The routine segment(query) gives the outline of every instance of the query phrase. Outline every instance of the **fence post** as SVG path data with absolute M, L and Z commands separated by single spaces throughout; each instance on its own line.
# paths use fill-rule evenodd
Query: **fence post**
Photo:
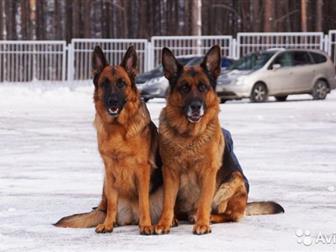
M 237 52 L 236 54 L 237 46 L 237 40 L 234 38 L 233 37 L 231 44 L 231 50 L 230 55 L 231 53 L 230 57 L 234 58 L 232 59 L 237 59 Z
M 149 59 L 150 55 L 149 50 L 149 42 L 147 41 L 146 45 L 145 43 L 144 58 L 144 72 L 150 71 L 149 70 Z
M 148 41 L 147 46 L 147 70 L 145 71 L 148 71 L 152 69 L 154 65 L 154 61 L 153 63 L 154 58 L 153 55 L 154 55 L 152 49 L 153 51 L 152 42 L 150 41 Z
M 235 44 L 236 48 L 235 55 L 237 60 L 238 59 L 240 58 L 240 38 L 241 34 L 239 33 L 237 33 L 236 45 Z
M 67 47 L 68 52 L 67 73 L 67 80 L 69 81 L 73 81 L 74 79 L 74 51 L 73 44 L 71 43 L 69 43 Z
M 327 52 L 328 55 L 331 56 L 331 47 L 330 38 L 328 34 L 324 36 L 324 51 Z
M 66 54 L 67 50 L 66 43 L 64 40 L 63 45 L 63 50 L 62 65 L 62 81 L 65 81 L 66 79 L 66 65 L 67 61 L 66 56 L 67 56 Z

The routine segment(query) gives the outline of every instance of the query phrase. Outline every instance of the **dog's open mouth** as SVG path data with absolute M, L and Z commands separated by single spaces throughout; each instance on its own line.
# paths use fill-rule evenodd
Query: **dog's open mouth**
M 187 118 L 190 123 L 196 123 L 200 121 L 202 117 L 200 114 L 195 114 L 191 115 L 188 115 Z
M 114 106 L 110 107 L 107 109 L 108 113 L 112 116 L 115 116 L 119 114 L 120 110 L 121 109 L 117 106 Z

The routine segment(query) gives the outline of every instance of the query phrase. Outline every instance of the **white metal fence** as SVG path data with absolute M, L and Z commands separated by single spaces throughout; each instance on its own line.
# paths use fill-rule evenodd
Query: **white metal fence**
M 335 64 L 336 62 L 336 30 L 333 30 L 329 31 L 329 32 L 327 40 L 328 38 L 328 53 L 331 58 Z
M 134 46 L 137 52 L 138 60 L 138 66 L 140 73 L 148 70 L 148 55 L 147 51 L 148 41 L 144 39 L 73 39 L 71 43 L 68 48 L 68 80 L 86 80 L 91 78 L 91 59 L 93 50 L 96 45 L 99 45 L 103 50 L 110 64 L 120 64 L 125 53 L 127 49 L 130 45 Z
M 150 61 L 152 63 L 151 68 L 158 66 L 161 62 L 161 52 L 163 47 L 167 47 L 172 50 L 175 56 L 196 55 L 204 55 L 208 49 L 210 49 L 213 45 L 217 44 L 221 46 L 222 54 L 228 57 L 234 57 L 233 53 L 232 36 L 163 36 L 155 36 L 151 38 Z
M 237 40 L 230 36 L 180 36 L 152 37 L 151 41 L 144 39 L 73 39 L 71 43 L 66 46 L 66 41 L 0 41 L 0 82 L 24 82 L 36 80 L 86 80 L 91 78 L 91 55 L 93 50 L 96 45 L 100 45 L 104 51 L 110 64 L 119 64 L 125 52 L 130 45 L 134 45 L 137 51 L 139 62 L 138 64 L 140 73 L 151 69 L 161 63 L 161 51 L 163 47 L 168 47 L 173 51 L 176 56 L 193 55 L 204 55 L 209 48 L 215 44 L 221 45 L 222 51 L 222 55 L 234 58 L 238 58 L 252 52 L 263 50 L 276 47 L 283 48 L 308 48 L 324 50 L 330 55 L 334 62 L 336 62 L 336 30 L 332 30 L 326 35 L 318 32 L 296 33 L 238 33 Z
M 250 53 L 271 48 L 302 48 L 317 49 L 324 50 L 324 37 L 323 33 L 318 32 L 292 33 L 286 32 L 288 33 L 238 33 L 237 42 L 237 57 L 240 57 Z
M 0 82 L 24 82 L 36 80 L 65 80 L 66 60 L 66 41 L 0 41 Z

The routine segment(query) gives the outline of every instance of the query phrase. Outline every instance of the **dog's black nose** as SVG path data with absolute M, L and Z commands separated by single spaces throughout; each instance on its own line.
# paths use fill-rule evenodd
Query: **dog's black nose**
M 118 103 L 118 97 L 116 96 L 110 96 L 109 98 L 108 96 L 107 102 L 109 106 L 117 105 Z
M 196 112 L 200 111 L 201 107 L 202 109 L 203 103 L 200 101 L 194 101 L 190 103 L 190 107 L 192 111 L 192 112 Z

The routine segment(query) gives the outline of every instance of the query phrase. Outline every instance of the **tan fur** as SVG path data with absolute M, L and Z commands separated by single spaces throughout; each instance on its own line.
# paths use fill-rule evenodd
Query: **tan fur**
M 158 234 L 169 232 L 173 218 L 175 208 L 176 216 L 181 216 L 185 215 L 190 216 L 195 215 L 196 221 L 194 228 L 194 233 L 201 234 L 210 232 L 210 218 L 211 206 L 216 187 L 216 177 L 222 163 L 222 156 L 225 144 L 218 117 L 219 109 L 219 103 L 218 98 L 210 83 L 207 75 L 202 67 L 196 67 L 192 68 L 184 67 L 174 87 L 170 92 L 167 99 L 167 105 L 163 110 L 160 117 L 159 136 L 159 145 L 160 153 L 163 163 L 164 189 L 164 196 L 163 211 L 159 222 L 155 230 Z M 183 108 L 186 100 L 197 96 L 203 100 L 207 110 L 198 123 L 190 123 L 183 113 Z M 191 89 L 187 96 L 179 91 L 186 82 Z M 207 85 L 207 92 L 202 93 L 198 91 L 199 82 Z M 172 67 L 172 70 L 168 69 L 167 74 L 168 76 L 178 67 Z M 163 56 L 163 62 L 165 62 L 165 56 Z M 168 68 L 170 63 L 168 58 Z
M 105 66 L 97 82 L 107 78 L 112 82 L 119 78 L 123 78 L 127 83 L 127 104 L 120 115 L 116 118 L 111 118 L 106 111 L 102 98 L 104 94 L 100 88 L 95 90 L 94 98 L 96 111 L 95 124 L 97 131 L 98 147 L 105 166 L 105 176 L 102 199 L 98 207 L 91 212 L 64 217 L 55 226 L 77 228 L 97 226 L 96 232 L 111 232 L 114 225 L 140 224 L 140 233 L 148 234 L 152 233 L 151 223 L 158 223 L 154 229 L 157 234 L 168 233 L 171 226 L 177 225 L 177 219 L 195 222 L 194 233 L 202 234 L 211 232 L 209 224 L 240 220 L 245 215 L 283 213 L 283 208 L 275 202 L 260 202 L 247 204 L 247 192 L 242 174 L 238 172 L 228 173 L 222 164 L 225 142 L 218 119 L 219 107 L 218 97 L 215 92 L 210 86 L 210 81 L 203 67 L 184 67 L 177 82 L 177 87 L 168 95 L 167 104 L 160 116 L 159 141 L 155 125 L 151 121 L 146 105 L 140 101 L 139 94 L 135 87 L 131 89 L 132 77 L 120 66 Z M 192 93 L 197 93 L 196 87 L 201 82 L 208 86 L 208 92 L 202 94 L 206 107 L 206 112 L 198 123 L 192 123 L 188 122 L 182 112 L 184 101 L 188 98 L 177 91 L 180 85 L 187 82 L 193 87 Z M 155 164 L 155 156 L 159 147 L 163 164 L 164 187 L 158 189 L 148 197 L 150 175 L 157 168 Z
M 97 133 L 98 148 L 105 167 L 105 174 L 102 200 L 97 210 L 86 214 L 63 218 L 55 225 L 65 227 L 88 227 L 97 225 L 96 232 L 100 233 L 113 231 L 113 225 L 139 224 L 140 234 L 151 234 L 153 231 L 151 217 L 157 220 L 157 207 L 153 209 L 154 214 L 150 213 L 149 195 L 151 175 L 156 168 L 154 159 L 157 151 L 157 131 L 155 126 L 151 121 L 146 105 L 140 100 L 140 96 L 134 84 L 134 69 L 131 71 L 124 66 L 114 66 L 106 65 L 99 70 L 99 63 L 107 61 L 102 56 L 97 60 L 94 59 L 93 64 L 98 64 L 97 71 L 98 75 L 95 79 L 95 84 L 94 101 L 96 110 L 96 114 L 94 123 Z M 110 115 L 105 107 L 104 98 L 105 89 L 103 88 L 104 82 L 108 81 L 109 85 L 116 85 L 120 79 L 125 83 L 124 90 L 127 101 L 118 116 L 114 117 Z M 127 65 L 131 57 L 125 56 L 124 61 Z M 160 207 L 160 203 L 155 195 L 154 202 Z M 134 56 L 135 52 L 128 50 L 127 55 L 131 52 Z
M 107 213 L 98 209 L 96 209 L 88 213 L 84 213 L 76 214 L 68 216 L 61 218 L 57 223 L 53 224 L 58 227 L 71 228 L 90 228 L 95 227 L 99 224 L 103 223 L 103 220 L 104 222 Z
M 272 201 L 263 201 L 261 202 L 251 202 L 247 204 L 246 213 L 247 216 L 258 215 L 266 215 L 278 213 L 283 213 L 285 212 L 283 207 L 277 203 Z
M 238 221 L 245 215 L 245 211 L 248 197 L 244 181 L 242 175 L 238 172 L 233 172 L 230 177 L 228 181 L 222 183 L 219 187 L 214 197 L 212 205 L 212 209 L 211 222 L 214 223 L 229 222 L 233 221 L 234 222 Z
M 243 175 L 239 172 L 225 167 L 223 163 L 225 141 L 218 118 L 219 108 L 219 103 L 215 88 L 215 82 L 220 70 L 220 50 L 219 46 L 214 46 L 206 55 L 202 64 L 197 67 L 184 67 L 179 64 L 169 49 L 163 48 L 162 59 L 165 76 L 169 81 L 171 89 L 168 95 L 166 107 L 162 110 L 159 128 L 159 147 L 163 165 L 164 189 L 164 197 L 163 210 L 159 222 L 154 229 L 157 234 L 169 233 L 174 214 L 179 219 L 184 219 L 195 223 L 193 230 L 194 234 L 205 234 L 211 232 L 210 222 L 215 223 L 234 221 L 239 221 L 246 213 L 248 195 Z M 267 214 L 282 212 L 282 207 L 273 202 L 250 203 L 246 214 Z M 204 111 L 203 115 L 196 120 L 190 119 L 190 111 L 196 110 L 190 104 L 201 104 L 198 111 Z

